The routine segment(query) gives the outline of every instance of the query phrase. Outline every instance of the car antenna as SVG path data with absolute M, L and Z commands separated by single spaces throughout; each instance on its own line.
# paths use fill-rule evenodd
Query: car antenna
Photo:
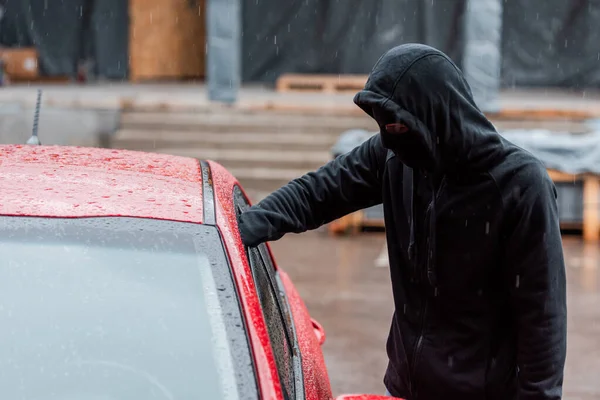
M 34 115 L 33 128 L 32 135 L 27 142 L 28 145 L 41 145 L 38 135 L 39 116 L 40 112 L 41 104 L 42 90 L 38 89 L 37 93 L 37 97 L 35 111 Z

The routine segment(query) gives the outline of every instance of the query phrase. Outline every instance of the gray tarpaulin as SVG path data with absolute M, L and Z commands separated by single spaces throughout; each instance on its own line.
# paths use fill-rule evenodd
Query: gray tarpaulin
M 331 149 L 331 153 L 334 158 L 340 155 L 342 155 L 352 150 L 360 145 L 367 140 L 373 135 L 376 134 L 360 129 L 351 129 L 353 130 L 348 130 L 342 133 L 339 138 L 336 142 Z
M 467 11 L 467 0 L 290 0 L 283 2 L 276 0 L 241 0 L 243 4 L 243 41 L 242 48 L 243 80 L 248 81 L 274 82 L 281 73 L 368 73 L 380 55 L 390 48 L 403 43 L 418 42 L 429 44 L 447 53 L 474 81 L 475 75 L 485 70 L 484 63 L 488 63 L 490 77 L 497 74 L 497 61 L 493 46 L 481 46 L 483 37 L 495 44 L 501 36 L 501 82 L 503 86 L 594 87 L 600 85 L 600 22 L 600 0 L 470 0 L 472 9 Z M 480 67 L 470 68 L 464 55 L 469 58 L 469 63 L 480 63 Z M 490 87 L 493 81 L 489 79 L 487 84 L 473 89 Z M 480 50 L 488 55 L 482 59 L 477 59 Z M 474 40 L 465 46 L 467 33 Z
M 542 161 L 547 168 L 554 169 L 567 173 L 593 173 L 600 174 L 600 131 L 576 134 L 551 132 L 546 130 L 511 130 L 500 132 L 504 137 L 520 147 L 530 152 Z
M 76 76 L 78 60 L 85 58 L 91 59 L 95 65 L 93 73 L 111 79 L 126 79 L 128 69 L 128 2 L 123 0 L 62 0 L 58 1 L 40 0 L 2 0 L 5 8 L 4 17 L 0 24 L 0 43 L 7 47 L 35 46 L 38 51 L 41 71 L 44 75 L 53 76 L 63 75 Z
M 240 84 L 241 70 L 240 62 L 241 22 L 241 8 L 239 0 L 207 0 L 207 71 L 208 95 L 210 100 L 231 103 L 236 101 Z
M 502 76 L 504 86 L 547 86 L 580 88 L 599 87 L 600 80 L 600 0 L 506 0 L 504 4 L 503 31 L 503 61 Z
M 281 73 L 368 73 L 379 57 L 390 48 L 405 42 L 423 42 L 443 50 L 459 63 L 462 58 L 462 18 L 466 0 L 423 1 L 407 0 L 290 0 L 283 2 L 276 0 L 243 0 L 243 39 L 242 50 L 243 80 L 248 81 L 274 82 Z
M 510 130 L 502 132 L 502 135 L 515 144 L 529 151 L 543 162 L 546 168 L 558 170 L 562 172 L 574 174 L 581 173 L 600 173 L 600 131 L 596 130 L 588 133 L 577 134 L 550 132 L 546 130 Z M 561 222 L 568 222 L 579 223 L 583 222 L 583 184 L 580 180 L 575 182 L 555 182 L 558 196 L 558 209 Z

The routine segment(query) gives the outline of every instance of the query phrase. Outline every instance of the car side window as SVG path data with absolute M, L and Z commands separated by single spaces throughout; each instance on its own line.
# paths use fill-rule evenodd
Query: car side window
M 289 317 L 289 313 L 284 302 L 280 301 L 279 288 L 273 264 L 265 244 L 246 250 L 257 290 L 258 297 L 260 301 L 277 367 L 283 393 L 286 400 L 296 398 L 295 382 L 294 353 L 295 346 L 293 346 Z M 236 188 L 234 198 L 237 214 L 241 213 L 248 207 L 248 203 L 241 191 Z
M 253 248 L 249 250 L 250 263 L 252 267 L 258 294 L 260 300 L 268 331 L 285 399 L 295 399 L 295 384 L 293 362 L 293 350 L 283 316 L 279 304 L 277 297 L 277 291 L 271 278 L 258 248 Z

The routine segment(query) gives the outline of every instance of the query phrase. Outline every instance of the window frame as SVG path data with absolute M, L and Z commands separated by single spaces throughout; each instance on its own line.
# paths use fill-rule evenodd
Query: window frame
M 277 303 L 278 314 L 284 327 L 287 340 L 290 345 L 291 362 L 294 386 L 294 399 L 299 400 L 305 399 L 305 395 L 302 365 L 302 356 L 300 350 L 296 328 L 284 285 L 281 279 L 279 272 L 275 267 L 275 263 L 269 250 L 266 244 L 262 243 L 254 248 L 264 267 L 266 275 L 269 280 L 269 286 L 273 293 Z M 243 212 L 250 208 L 250 202 L 244 194 L 240 187 L 236 185 L 234 188 L 234 205 L 237 217 Z M 254 263 L 249 255 L 249 248 L 245 248 L 245 253 L 252 271 L 252 275 L 256 286 L 256 280 L 255 267 Z M 283 387 L 284 382 L 281 382 L 281 372 L 277 366 L 280 383 Z M 257 286 L 257 296 L 261 305 L 261 312 L 263 308 Z M 269 339 L 272 349 L 273 345 L 270 332 Z M 266 323 L 266 318 L 263 311 L 263 317 Z M 276 362 L 276 366 L 280 365 Z M 274 357 L 276 356 L 273 350 Z

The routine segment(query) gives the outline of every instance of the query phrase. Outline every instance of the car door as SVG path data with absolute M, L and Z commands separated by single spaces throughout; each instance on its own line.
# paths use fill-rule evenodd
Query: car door
M 253 248 L 248 248 L 247 253 L 269 335 L 285 399 L 332 399 L 332 394 L 320 344 L 324 341 L 324 333 L 320 325 L 311 319 L 298 292 L 285 272 L 277 268 L 268 245 L 263 244 Z M 236 204 L 236 210 L 239 214 L 251 205 L 241 189 L 236 187 L 234 197 Z

